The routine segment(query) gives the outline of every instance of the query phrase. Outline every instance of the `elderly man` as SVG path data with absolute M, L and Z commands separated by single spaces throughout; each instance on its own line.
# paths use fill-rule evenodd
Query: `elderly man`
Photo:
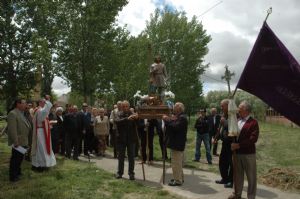
M 121 111 L 122 107 L 122 102 L 120 101 L 118 101 L 116 107 L 114 105 L 114 109 L 111 112 L 110 116 L 109 120 L 110 118 L 110 122 L 112 125 L 112 129 L 110 137 L 110 141 L 112 146 L 114 149 L 114 158 L 117 158 L 117 126 L 116 121 L 118 117 L 119 114 L 117 114 Z
M 209 130 L 209 131 L 210 149 L 213 150 L 213 155 L 218 156 L 217 151 L 218 144 L 217 142 L 213 144 L 212 143 L 212 138 L 217 134 L 220 123 L 220 118 L 222 117 L 218 114 L 217 113 L 217 109 L 215 108 L 211 108 L 211 113 L 208 118 Z
M 220 156 L 219 161 L 219 168 L 222 179 L 218 180 L 214 181 L 218 184 L 224 184 L 225 189 L 226 188 L 232 188 L 233 186 L 233 176 L 232 157 L 231 144 L 231 140 L 228 136 L 228 108 L 229 100 L 225 99 L 221 101 L 221 108 L 223 112 L 220 122 L 221 123 L 219 131 L 215 137 L 214 142 L 215 144 L 219 138 L 220 139 L 222 140 L 222 147 Z
M 166 131 L 169 139 L 168 140 L 167 147 L 171 149 L 171 163 L 173 174 L 173 179 L 169 182 L 169 186 L 181 186 L 183 182 L 183 168 L 182 170 L 183 162 L 183 155 L 187 138 L 187 133 L 188 121 L 186 116 L 184 113 L 184 106 L 181 102 L 177 102 L 174 106 L 173 111 L 174 115 L 170 117 L 171 116 L 164 115 L 163 118 L 166 127 Z
M 135 180 L 134 166 L 135 164 L 134 157 L 135 159 L 135 146 L 138 140 L 137 133 L 137 125 L 135 120 L 139 119 L 138 118 L 138 115 L 130 111 L 130 105 L 128 101 L 123 101 L 122 104 L 122 111 L 117 115 L 119 115 L 116 121 L 118 132 L 117 136 L 118 148 L 118 169 L 117 173 L 116 178 L 122 178 L 122 176 L 124 172 L 124 161 L 126 148 L 127 148 L 127 152 L 129 165 L 128 169 L 129 179 L 131 180 Z
M 259 134 L 259 127 L 257 121 L 250 116 L 251 108 L 250 104 L 246 101 L 242 101 L 239 106 L 239 110 L 240 120 L 238 121 L 238 125 L 240 132 L 240 134 L 238 138 L 237 143 L 232 143 L 230 148 L 234 151 L 235 149 L 237 154 L 236 177 L 236 192 L 228 198 L 231 199 L 241 198 L 242 193 L 244 180 L 244 173 L 246 173 L 248 184 L 247 199 L 254 199 L 256 195 L 257 182 L 256 161 L 256 149 L 255 144 L 257 141 Z
M 7 119 L 7 123 L 8 145 L 12 147 L 12 153 L 10 161 L 9 170 L 9 177 L 11 182 L 15 182 L 18 181 L 21 174 L 21 164 L 24 157 L 24 154 L 17 150 L 19 146 L 19 148 L 24 147 L 22 148 L 27 148 L 28 144 L 28 137 L 30 133 L 31 129 L 31 125 L 29 121 L 25 118 L 24 113 L 24 112 L 26 108 L 26 101 L 23 99 L 17 99 L 14 104 L 14 108 L 13 110 L 9 112 Z

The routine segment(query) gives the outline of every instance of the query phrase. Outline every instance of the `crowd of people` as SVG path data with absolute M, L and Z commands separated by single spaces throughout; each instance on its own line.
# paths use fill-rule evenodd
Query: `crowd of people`
M 12 182 L 18 181 L 21 174 L 21 164 L 24 156 L 32 162 L 32 171 L 43 172 L 56 164 L 56 155 L 61 155 L 74 160 L 79 160 L 80 153 L 89 157 L 92 154 L 105 157 L 107 146 L 113 147 L 113 157 L 118 159 L 116 178 L 122 178 L 124 171 L 124 163 L 126 150 L 129 164 L 128 173 L 130 180 L 135 180 L 134 166 L 136 157 L 140 148 L 141 163 L 147 163 L 152 164 L 153 158 L 153 140 L 155 132 L 159 135 L 162 159 L 169 159 L 165 147 L 170 150 L 173 179 L 169 181 L 169 186 L 179 186 L 184 183 L 183 166 L 185 145 L 187 140 L 188 119 L 184 113 L 184 105 L 179 102 L 175 103 L 172 115 L 163 115 L 161 119 L 140 119 L 138 115 L 130 105 L 128 101 L 118 101 L 111 111 L 100 108 L 94 108 L 85 103 L 82 104 L 81 110 L 75 105 L 66 105 L 65 109 L 50 102 L 50 95 L 39 100 L 37 107 L 23 99 L 17 99 L 14 104 L 14 108 L 8 114 L 7 123 L 8 143 L 12 148 L 9 171 L 9 177 Z M 233 170 L 232 153 L 234 150 L 237 154 L 236 170 L 237 174 L 236 192 L 228 198 L 240 198 L 243 187 L 244 173 L 246 173 L 248 182 L 248 198 L 255 198 L 256 192 L 256 168 L 255 145 L 259 132 L 257 121 L 250 116 L 251 110 L 250 104 L 245 101 L 240 104 L 239 109 L 240 118 L 238 125 L 241 134 L 235 141 L 228 136 L 228 99 L 221 100 L 222 115 L 217 114 L 217 108 L 212 108 L 208 116 L 205 109 L 200 110 L 194 126 L 196 130 L 196 140 L 194 161 L 199 161 L 201 157 L 200 149 L 202 141 L 205 147 L 207 164 L 212 164 L 212 155 L 219 156 L 219 166 L 221 177 L 216 183 L 233 188 Z M 221 154 L 217 154 L 218 140 L 222 140 Z

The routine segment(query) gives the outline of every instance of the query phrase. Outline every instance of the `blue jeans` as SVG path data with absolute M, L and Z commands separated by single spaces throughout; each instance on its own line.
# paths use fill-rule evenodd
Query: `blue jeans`
M 197 133 L 196 140 L 195 156 L 195 160 L 200 160 L 201 156 L 201 152 L 200 152 L 202 140 L 204 143 L 204 144 L 206 152 L 206 157 L 208 162 L 210 163 L 212 161 L 212 157 L 210 152 L 209 135 L 208 133 L 202 134 Z

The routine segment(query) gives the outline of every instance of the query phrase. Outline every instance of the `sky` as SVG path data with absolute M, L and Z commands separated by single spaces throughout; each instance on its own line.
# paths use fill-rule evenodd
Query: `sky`
M 162 8 L 166 6 L 175 10 L 184 11 L 189 19 L 196 16 L 212 39 L 208 45 L 209 51 L 205 58 L 205 64 L 209 63 L 210 66 L 201 78 L 204 86 L 204 94 L 212 90 L 227 90 L 227 85 L 221 78 L 225 71 L 224 66 L 229 65 L 229 70 L 236 74 L 231 81 L 231 89 L 235 87 L 256 39 L 260 29 L 266 17 L 268 8 L 272 7 L 272 12 L 267 21 L 268 24 L 274 32 L 294 56 L 299 63 L 300 61 L 300 0 L 202 0 L 129 0 L 129 2 L 118 15 L 118 24 L 123 27 L 125 24 L 132 35 L 137 36 L 146 26 L 146 21 L 150 19 L 150 15 L 157 8 Z M 62 83 L 60 78 L 56 77 L 52 85 L 54 91 L 59 95 L 66 93 L 70 90 L 67 86 Z

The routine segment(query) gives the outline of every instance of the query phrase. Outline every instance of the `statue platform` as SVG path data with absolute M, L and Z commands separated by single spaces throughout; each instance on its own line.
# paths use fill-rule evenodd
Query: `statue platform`
M 163 115 L 170 115 L 171 113 L 171 109 L 166 105 L 145 105 L 138 107 L 137 112 L 140 119 L 161 119 Z
M 169 106 L 162 104 L 164 103 L 160 100 L 158 95 L 152 95 L 150 96 L 140 100 L 140 104 L 137 108 L 137 112 L 139 116 L 140 119 L 161 119 L 163 115 L 170 115 L 172 110 L 169 107 Z

